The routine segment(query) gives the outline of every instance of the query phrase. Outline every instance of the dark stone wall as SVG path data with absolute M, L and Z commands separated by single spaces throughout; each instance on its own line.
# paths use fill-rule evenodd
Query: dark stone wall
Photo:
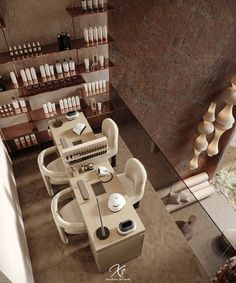
M 217 102 L 217 112 L 221 109 L 224 104 L 222 98 L 222 93 L 229 85 L 230 80 L 236 71 L 236 2 L 232 0 L 185 0 L 150 0 L 146 1 L 136 0 L 116 0 L 109 2 L 115 6 L 116 10 L 108 15 L 109 32 L 115 41 L 110 48 L 110 58 L 115 63 L 115 67 L 110 73 L 110 79 L 120 95 L 149 134 L 182 177 L 205 170 L 211 175 L 215 169 L 220 155 L 210 158 L 205 154 L 201 155 L 199 170 L 193 172 L 189 170 L 188 166 L 193 154 L 192 143 L 198 135 L 197 126 L 212 100 Z M 229 131 L 224 134 L 220 144 L 221 152 L 227 142 L 231 132 Z

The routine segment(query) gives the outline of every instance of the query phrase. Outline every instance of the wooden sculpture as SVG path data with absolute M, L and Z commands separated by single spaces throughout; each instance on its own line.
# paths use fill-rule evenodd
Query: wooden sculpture
M 233 106 L 236 105 L 236 92 L 234 88 L 232 86 L 226 94 L 224 100 L 226 104 L 224 108 L 217 114 L 215 124 L 215 134 L 214 138 L 208 146 L 207 150 L 208 156 L 212 156 L 217 155 L 219 151 L 218 147 L 219 141 L 222 135 L 225 131 L 230 129 L 233 125 L 235 120 L 233 114 Z
M 191 161 L 190 162 L 190 169 L 193 170 L 198 168 L 198 159 L 201 152 L 206 151 L 208 146 L 208 142 L 206 136 L 210 134 L 214 131 L 214 126 L 212 122 L 215 120 L 215 111 L 216 103 L 212 102 L 208 109 L 208 110 L 203 117 L 203 121 L 202 122 L 198 124 L 198 130 L 200 134 L 196 140 L 194 142 L 194 155 Z

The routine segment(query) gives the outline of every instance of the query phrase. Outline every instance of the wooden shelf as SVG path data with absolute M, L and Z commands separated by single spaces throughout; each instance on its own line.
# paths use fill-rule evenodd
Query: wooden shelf
M 0 18 L 0 28 L 6 28 L 5 22 L 4 22 L 3 18 Z
M 54 115 L 49 117 L 48 118 L 44 112 L 43 108 L 41 108 L 39 109 L 31 110 L 30 113 L 31 118 L 33 122 L 36 122 L 44 120 L 49 120 L 54 118 Z M 57 115 L 58 117 L 66 115 L 65 114 L 64 112 L 62 115 L 60 108 L 58 104 L 56 105 Z M 69 111 L 73 111 L 77 110 L 79 111 L 82 109 L 77 109 L 79 108 L 75 109 L 73 109 Z
M 79 64 L 78 67 L 78 72 L 81 74 L 87 74 L 99 71 L 107 70 L 115 66 L 114 65 L 109 59 L 108 66 L 104 67 L 106 68 L 101 68 L 97 65 L 98 66 L 95 66 L 94 70 L 87 72 L 86 71 L 85 64 Z
M 99 92 L 94 94 L 90 94 L 86 95 L 85 91 L 84 93 L 84 88 L 81 92 L 84 99 L 88 99 L 94 97 L 96 98 L 97 97 L 101 95 L 101 96 L 111 92 L 115 90 L 114 89 L 112 85 L 108 83 L 106 83 L 106 91 L 102 92 Z
M 23 86 L 23 85 L 20 78 L 18 78 L 19 89 L 23 89 L 23 94 L 21 94 L 21 97 L 31 96 L 46 92 L 55 90 L 63 88 L 81 84 L 85 82 L 82 76 L 80 75 L 85 74 L 87 74 L 95 72 L 100 71 L 106 70 L 111 68 L 115 65 L 109 60 L 108 64 L 109 65 L 102 69 L 99 66 L 95 66 L 94 70 L 87 72 L 86 71 L 84 63 L 76 66 L 76 79 L 69 81 L 65 83 L 62 82 L 57 84 L 50 83 L 50 85 L 46 85 L 41 87 L 38 86 L 40 85 L 33 85 L 29 87 L 31 88 L 27 87 Z M 13 90 L 15 89 L 10 79 L 8 80 L 4 80 L 3 82 L 6 88 L 6 91 Z M 37 74 L 38 78 L 40 78 L 40 74 Z M 39 83 L 43 82 L 39 80 Z
M 59 48 L 57 43 L 47 44 L 49 45 L 44 45 L 40 48 L 42 48 L 42 54 L 39 54 L 22 58 L 17 59 L 13 59 L 10 55 L 9 52 L 6 52 L 0 53 L 0 64 L 3 64 L 12 62 L 16 62 L 20 61 L 27 60 L 40 57 L 51 54 L 57 54 L 63 52 L 67 52 L 73 50 L 85 48 L 89 48 L 104 45 L 106 45 L 113 41 L 114 41 L 111 36 L 108 35 L 108 42 L 99 42 L 98 44 L 90 45 L 86 45 L 86 44 L 83 38 L 79 39 L 71 40 L 71 49 L 66 50 L 62 51 L 59 51 Z
M 17 137 L 30 134 L 34 132 L 34 127 L 32 123 L 30 122 L 25 122 L 27 123 L 23 123 L 16 125 L 1 129 L 5 139 L 8 140 L 12 140 Z
M 26 101 L 26 103 L 27 111 L 25 112 L 16 113 L 14 107 L 13 109 L 13 105 L 11 103 L 14 115 L 13 113 L 12 115 L 10 114 L 9 116 L 5 116 L 3 117 L 0 113 L 0 118 L 3 119 L 11 117 L 20 115 L 29 113 L 30 106 L 28 101 Z M 2 104 L 1 106 L 3 106 Z
M 39 144 L 35 145 L 33 145 L 33 144 L 29 146 L 28 144 L 25 148 L 22 148 L 18 149 L 14 141 L 15 140 L 8 140 L 7 143 L 8 147 L 10 148 L 11 152 L 15 152 L 14 153 L 23 151 L 25 152 L 30 150 L 31 149 L 39 147 Z
M 22 87 L 23 91 L 23 94 L 20 95 L 20 97 L 25 97 L 32 96 L 46 92 L 53 91 L 60 89 L 77 85 L 79 85 L 85 82 L 82 76 L 77 72 L 75 76 L 71 77 L 68 77 L 62 80 L 58 80 L 54 82 L 51 81 L 42 85 L 42 81 L 39 81 L 39 84 L 30 86 L 31 87 Z M 37 76 L 40 77 L 40 75 Z
M 97 110 L 95 113 L 92 111 L 90 106 L 89 106 L 84 109 L 83 108 L 83 112 L 86 118 L 91 119 L 89 118 L 93 118 L 104 115 L 111 112 L 111 111 L 115 109 L 114 108 L 113 104 L 109 101 L 105 101 L 107 102 L 103 102 L 102 108 L 102 112 L 100 114 Z
M 68 8 L 66 8 L 66 10 L 69 14 L 71 17 L 75 17 L 82 16 L 96 15 L 112 11 L 113 9 L 114 11 L 114 8 L 108 4 L 105 4 L 105 10 L 103 11 L 97 10 L 99 11 L 93 11 L 93 13 L 89 12 L 88 13 L 84 13 L 82 10 L 82 7 Z

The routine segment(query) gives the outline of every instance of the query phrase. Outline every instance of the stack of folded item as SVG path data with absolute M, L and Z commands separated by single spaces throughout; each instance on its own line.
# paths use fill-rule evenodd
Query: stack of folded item
M 166 206 L 168 211 L 172 212 L 186 206 L 190 204 L 208 197 L 215 192 L 214 186 L 209 183 L 209 178 L 206 172 L 193 176 L 192 176 L 182 181 L 177 182 L 170 186 L 160 190 L 158 193 L 163 202 Z

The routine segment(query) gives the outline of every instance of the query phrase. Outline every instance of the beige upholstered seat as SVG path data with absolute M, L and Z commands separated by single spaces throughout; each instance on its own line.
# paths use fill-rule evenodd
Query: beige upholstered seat
M 44 150 L 39 154 L 38 159 L 38 165 L 43 179 L 49 195 L 52 196 L 54 195 L 53 190 L 51 185 L 60 185 L 67 184 L 69 183 L 68 178 L 66 174 L 64 166 L 62 162 L 61 158 L 57 158 L 47 165 L 45 165 L 45 157 L 49 155 L 57 152 L 57 150 L 56 146 L 54 146 Z
M 96 135 L 97 137 L 106 136 L 108 140 L 109 151 L 109 155 L 108 158 L 111 158 L 112 160 L 112 164 L 113 168 L 116 164 L 116 158 L 115 158 L 118 151 L 118 141 L 119 131 L 117 126 L 115 122 L 111 119 L 109 118 L 107 118 L 103 120 L 102 125 L 102 133 Z
M 147 176 L 145 168 L 139 160 L 135 158 L 130 158 L 127 162 L 125 166 L 125 172 L 117 175 L 121 182 L 124 188 L 125 189 L 131 203 L 137 208 L 139 204 L 139 201 L 143 198 Z
M 51 203 L 51 211 L 60 236 L 63 243 L 68 243 L 68 239 L 66 235 L 66 233 L 71 234 L 76 234 L 85 233 L 87 232 L 86 227 L 82 218 L 82 216 L 76 199 L 72 200 L 62 207 L 60 211 L 59 210 L 59 203 L 61 200 L 65 200 L 72 197 L 72 188 L 68 188 L 61 191 L 54 196 Z

